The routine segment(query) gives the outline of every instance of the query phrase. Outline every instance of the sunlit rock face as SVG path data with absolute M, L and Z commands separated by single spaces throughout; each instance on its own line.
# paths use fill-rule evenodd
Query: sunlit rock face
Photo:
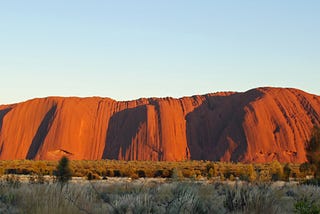
M 72 159 L 86 159 L 91 160 L 104 159 L 169 161 L 194 160 L 211 160 L 251 162 L 268 162 L 274 160 L 278 160 L 282 162 L 306 162 L 305 144 L 310 135 L 312 126 L 320 124 L 320 97 L 297 89 L 277 88 L 258 88 L 242 93 L 227 92 L 180 98 L 146 98 L 130 101 L 120 102 L 107 98 L 50 97 L 30 100 L 22 103 L 0 106 L 0 159 L 28 159 L 55 160 L 65 155 Z

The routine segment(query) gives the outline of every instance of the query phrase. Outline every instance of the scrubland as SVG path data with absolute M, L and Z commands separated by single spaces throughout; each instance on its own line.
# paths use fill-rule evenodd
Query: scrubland
M 231 182 L 211 182 L 209 181 L 205 182 L 185 180 L 155 180 L 141 179 L 133 180 L 117 178 L 113 180 L 70 182 L 64 185 L 57 183 L 27 183 L 15 181 L 2 181 L 0 187 L 0 213 L 120 213 L 271 213 L 319 213 L 320 209 L 320 187 L 311 185 L 301 185 L 289 183 L 253 183 L 237 181 Z
M 237 178 L 241 180 L 256 181 L 265 181 L 288 180 L 290 177 L 297 180 L 303 179 L 308 175 L 312 175 L 312 169 L 306 165 L 301 171 L 301 165 L 297 164 L 282 164 L 276 161 L 265 164 L 254 164 L 232 163 L 204 161 L 192 161 L 170 162 L 136 161 L 103 160 L 91 161 L 81 160 L 79 161 L 70 161 L 70 166 L 73 177 L 88 177 L 92 179 L 100 179 L 104 177 L 129 177 L 133 179 L 144 177 L 172 178 L 174 176 L 181 178 L 190 178 L 194 179 L 209 178 L 218 178 L 222 180 L 228 179 L 233 180 Z M 7 174 L 40 175 L 53 175 L 58 163 L 57 161 L 42 161 L 20 160 L 12 161 L 0 161 L 0 175 Z
M 55 180 L 54 171 L 58 162 L 30 161 L 1 161 L 2 176 L 0 182 L 0 213 L 150 213 L 284 213 L 320 213 L 320 189 L 319 184 L 306 184 L 306 175 L 310 174 L 310 169 L 297 164 L 282 164 L 275 162 L 268 164 L 238 164 L 203 161 L 169 162 L 135 162 L 113 161 L 71 161 L 71 169 L 74 176 L 70 182 L 60 183 Z

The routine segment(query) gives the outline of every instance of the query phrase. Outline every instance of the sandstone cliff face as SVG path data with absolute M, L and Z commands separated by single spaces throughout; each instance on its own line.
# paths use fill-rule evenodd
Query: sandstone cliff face
M 287 162 L 306 162 L 305 149 L 305 143 L 309 137 L 312 126 L 320 124 L 320 97 L 295 89 L 271 88 L 258 88 L 242 93 L 218 93 L 201 96 L 185 97 L 180 99 L 166 98 L 153 98 L 122 102 L 118 102 L 111 99 L 95 97 L 91 98 L 62 97 L 51 97 L 31 100 L 13 105 L 0 106 L 0 159 L 35 159 L 56 160 L 65 154 L 72 159 L 162 160 L 175 161 L 192 159 L 197 160 L 212 160 L 254 162 L 265 162 L 276 160 Z

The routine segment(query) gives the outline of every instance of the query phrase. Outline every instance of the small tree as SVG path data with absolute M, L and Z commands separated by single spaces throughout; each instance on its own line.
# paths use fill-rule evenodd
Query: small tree
M 317 178 L 320 178 L 320 127 L 316 126 L 315 126 L 312 131 L 310 139 L 307 143 L 306 151 L 307 155 L 307 158 L 310 164 L 314 166 L 315 170 L 314 176 Z
M 71 179 L 72 175 L 71 170 L 69 164 L 69 159 L 67 157 L 63 156 L 60 160 L 57 166 L 55 174 L 58 182 L 63 185 L 64 184 L 68 182 Z

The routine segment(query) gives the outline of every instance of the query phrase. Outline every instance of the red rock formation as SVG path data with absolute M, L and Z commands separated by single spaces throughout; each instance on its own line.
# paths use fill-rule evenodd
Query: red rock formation
M 119 102 L 106 98 L 51 97 L 40 99 L 35 99 L 12 105 L 0 106 L 0 159 L 59 159 L 62 155 L 66 155 L 73 159 L 86 159 L 161 160 L 175 161 L 191 159 L 254 162 L 266 162 L 274 160 L 285 162 L 306 162 L 305 151 L 305 143 L 309 137 L 312 126 L 320 124 L 320 97 L 295 89 L 271 88 L 259 88 L 242 93 L 218 93 L 201 96 L 185 97 L 180 99 L 166 98 L 152 98 L 123 102 Z

